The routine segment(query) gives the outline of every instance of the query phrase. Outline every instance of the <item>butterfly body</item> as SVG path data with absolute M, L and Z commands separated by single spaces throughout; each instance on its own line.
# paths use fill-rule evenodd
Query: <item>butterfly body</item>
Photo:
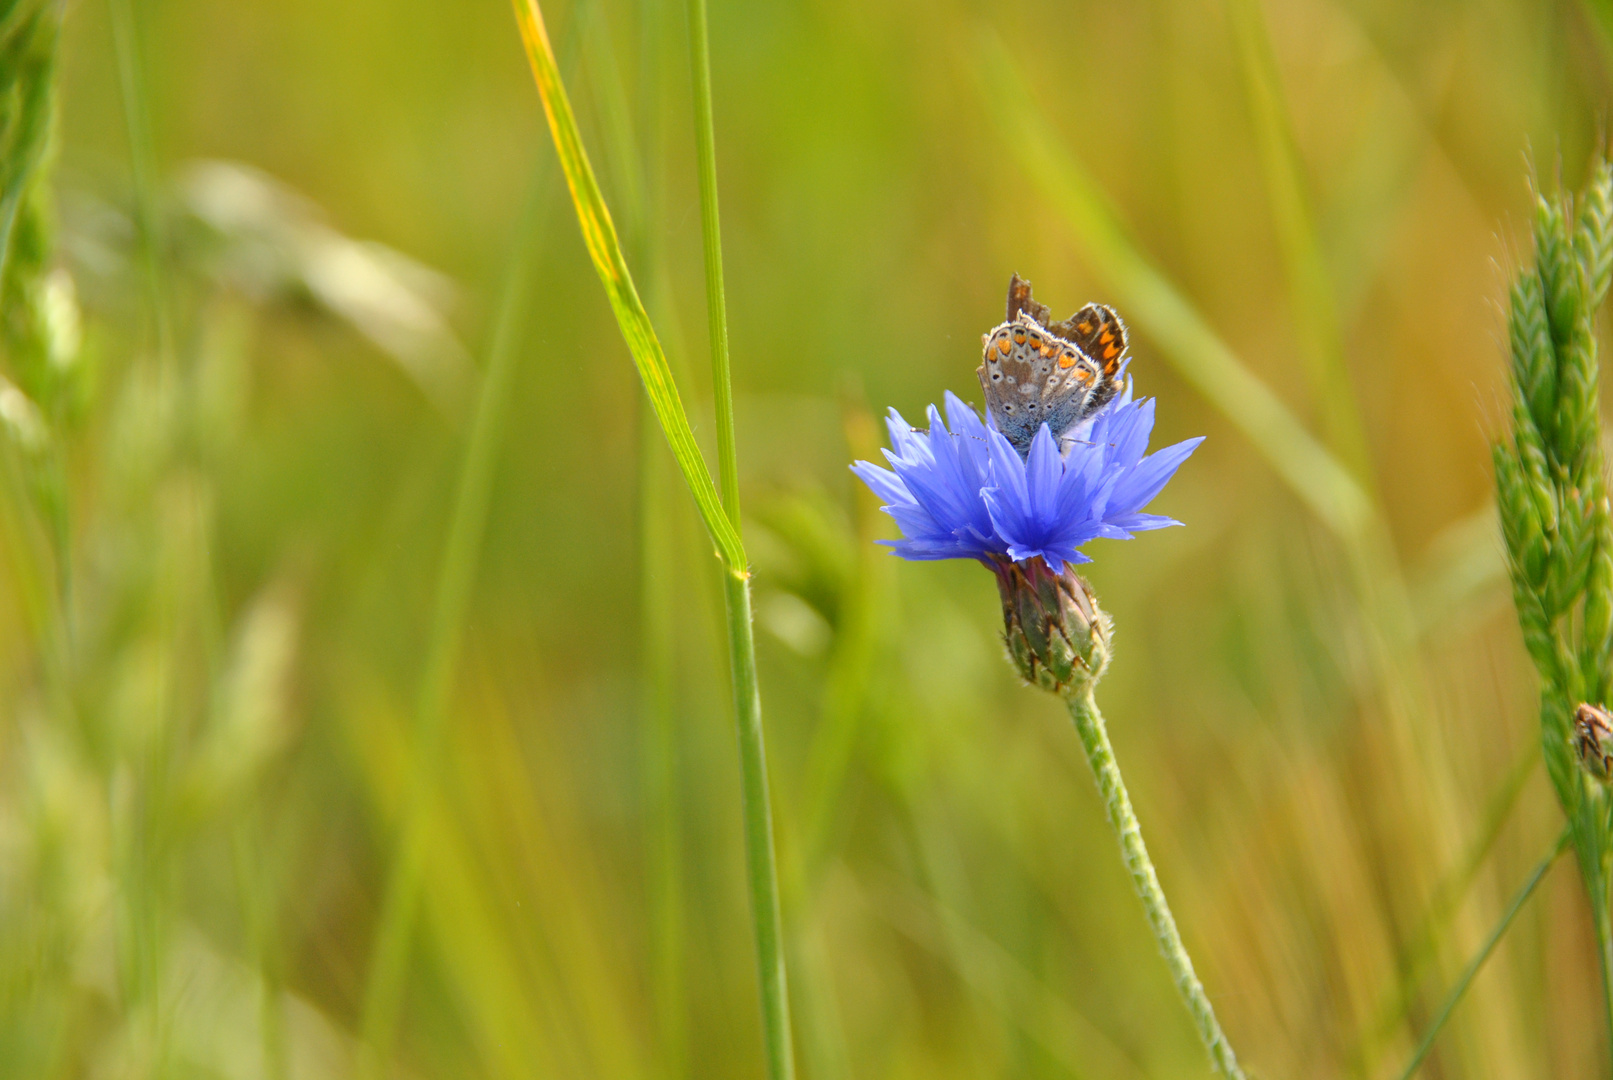
M 1127 342 L 1125 326 L 1113 310 L 1104 305 L 1088 304 L 1063 323 L 1053 321 L 1047 308 L 1031 299 L 1031 286 L 1016 275 L 1010 281 L 1006 320 L 983 337 L 983 359 L 978 371 L 988 410 L 997 427 L 1023 457 L 1027 454 L 1036 433 L 1045 422 L 1056 439 L 1064 436 L 1112 400 L 1121 389 L 1121 374 Z

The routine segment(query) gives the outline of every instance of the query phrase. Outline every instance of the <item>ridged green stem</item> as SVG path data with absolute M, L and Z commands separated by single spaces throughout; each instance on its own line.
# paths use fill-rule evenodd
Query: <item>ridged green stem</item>
M 794 1058 L 782 933 L 780 901 L 755 656 L 749 579 L 729 574 L 724 576 L 732 675 L 741 766 L 744 835 L 754 939 L 756 948 L 768 1079 L 789 1080 L 794 1077 Z
M 712 351 L 714 403 L 718 438 L 719 481 L 722 501 L 737 532 L 739 528 L 737 458 L 721 247 L 706 9 L 705 0 L 689 0 L 688 11 L 698 167 L 708 315 L 708 329 Z
M 749 573 L 743 567 L 730 567 L 724 578 L 732 679 L 742 776 L 744 829 L 754 941 L 756 945 L 768 1080 L 791 1080 L 795 1072 L 776 855 L 774 846 L 755 652 Z M 722 260 L 705 0 L 689 0 L 688 12 L 707 301 L 718 446 L 719 488 L 723 505 L 736 536 L 741 534 L 737 457 Z
M 1092 770 L 1110 823 L 1115 832 L 1135 890 L 1142 901 L 1152 931 L 1170 969 L 1178 991 L 1217 1070 L 1232 1080 L 1243 1080 L 1243 1074 L 1184 946 L 1145 844 L 1095 698 L 1089 688 L 1067 698 L 1068 706 Z

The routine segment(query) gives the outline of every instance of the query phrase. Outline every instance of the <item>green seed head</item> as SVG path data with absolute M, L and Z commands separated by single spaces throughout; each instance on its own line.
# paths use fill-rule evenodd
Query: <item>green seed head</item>
M 1508 323 L 1512 370 L 1517 390 L 1532 426 L 1540 432 L 1550 432 L 1555 428 L 1557 388 L 1556 360 L 1540 277 L 1532 269 L 1521 272 L 1511 288 Z

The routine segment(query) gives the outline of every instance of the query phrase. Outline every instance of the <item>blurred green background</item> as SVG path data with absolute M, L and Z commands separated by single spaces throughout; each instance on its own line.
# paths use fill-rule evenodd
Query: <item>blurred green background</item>
M 877 454 L 887 405 L 915 420 L 949 388 L 977 402 L 978 336 L 999 321 L 1011 271 L 1062 315 L 1090 299 L 1113 303 L 1132 324 L 1138 392 L 1160 398 L 1156 443 L 1210 436 L 1156 505 L 1189 527 L 1091 547 L 1090 579 L 1117 622 L 1117 657 L 1099 693 L 1167 892 L 1231 1040 L 1258 1076 L 1395 1076 L 1454 978 L 1561 827 L 1538 761 L 1533 678 L 1515 628 L 1490 499 L 1488 441 L 1504 416 L 1503 290 L 1528 241 L 1529 183 L 1578 185 L 1605 129 L 1613 58 L 1596 3 L 1163 0 L 1134 4 L 711 3 L 713 80 L 739 434 L 799 1058 L 804 1077 L 1178 1077 L 1209 1073 L 1125 875 L 1067 716 L 1003 663 L 993 580 L 974 564 L 898 564 L 870 542 L 892 530 L 845 464 Z M 716 561 L 658 434 L 578 234 L 509 9 L 499 2 L 74 0 L 63 11 L 50 197 L 64 348 L 47 394 L 9 357 L 0 618 L 0 1076 L 264 1079 L 359 1076 L 367 980 L 434 648 L 452 671 L 399 1022 L 379 1068 L 398 1077 L 751 1077 L 761 1053 Z M 594 160 L 709 458 L 713 440 L 684 10 L 679 5 L 576 0 L 544 6 Z M 1451 1078 L 1604 1075 L 1608 1056 L 1587 901 L 1568 858 L 1557 864 L 1459 1008 L 1423 1075 Z M 507 305 L 517 365 L 476 565 L 456 650 L 433 606 L 471 410 L 514 258 L 531 260 Z

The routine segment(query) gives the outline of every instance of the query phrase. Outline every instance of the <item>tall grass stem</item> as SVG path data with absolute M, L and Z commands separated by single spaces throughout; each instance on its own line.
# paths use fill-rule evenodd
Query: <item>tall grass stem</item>
M 794 1055 L 782 930 L 781 908 L 756 665 L 749 575 L 729 575 L 725 584 L 731 671 L 742 776 L 744 827 L 751 910 L 758 968 L 767 1070 L 769 1080 L 789 1080 L 794 1074 Z M 688 15 L 708 319 L 718 440 L 719 481 L 723 504 L 736 534 L 741 532 L 737 458 L 719 214 L 706 0 L 688 0 Z
M 1132 883 L 1143 904 L 1151 928 L 1200 1037 L 1217 1070 L 1230 1080 L 1245 1078 L 1186 950 L 1146 847 L 1100 712 L 1090 688 L 1067 699 L 1069 709 L 1099 788 L 1109 822 L 1116 833 Z
M 728 426 L 727 445 L 720 447 L 720 471 L 730 498 L 721 499 L 694 438 L 661 344 L 632 280 L 614 224 L 583 145 L 537 0 L 512 0 L 521 34 L 586 245 L 661 426 L 725 566 L 724 584 L 731 673 L 741 766 L 743 827 L 754 938 L 757 954 L 766 1058 L 769 1080 L 789 1080 L 794 1072 L 778 886 L 756 665 L 748 563 L 738 528 L 737 461 L 732 441 L 732 400 L 725 349 L 726 329 L 720 298 L 707 294 L 718 324 L 712 347 L 722 349 L 716 367 L 719 427 Z M 696 126 L 704 127 L 702 176 L 713 183 L 701 185 L 709 287 L 711 263 L 721 259 L 720 235 L 716 225 L 714 145 L 709 104 Z M 697 52 L 704 56 L 704 11 L 690 25 Z
M 175 360 L 172 322 L 169 314 L 167 293 L 161 270 L 163 231 L 157 200 L 156 152 L 146 100 L 144 71 L 139 48 L 138 29 L 132 0 L 107 0 L 130 155 L 131 172 L 141 265 L 148 295 L 159 359 L 166 374 Z
M 793 1080 L 794 1058 L 782 931 L 781 908 L 755 658 L 750 582 L 730 575 L 724 578 L 741 767 L 744 831 L 753 932 L 757 956 L 768 1080 Z
M 1599 968 L 1604 996 L 1604 1011 L 1610 1054 L 1613 1054 L 1613 917 L 1609 911 L 1606 893 L 1596 902 L 1595 926 L 1598 943 Z
M 505 275 L 488 350 L 488 359 L 466 441 L 436 587 L 427 653 L 415 704 L 411 776 L 371 954 L 362 1018 L 364 1069 L 370 1076 L 381 1075 L 395 1034 L 425 862 L 425 838 L 435 794 L 450 691 L 462 641 L 465 610 L 475 578 L 490 501 L 497 458 L 517 363 L 519 338 L 534 249 L 533 240 L 551 189 L 547 173 L 533 188 Z
M 719 482 L 723 503 L 736 530 L 740 529 L 733 403 L 720 228 L 706 0 L 688 0 L 691 75 L 692 79 L 709 333 L 713 372 L 713 389 L 718 438 Z

